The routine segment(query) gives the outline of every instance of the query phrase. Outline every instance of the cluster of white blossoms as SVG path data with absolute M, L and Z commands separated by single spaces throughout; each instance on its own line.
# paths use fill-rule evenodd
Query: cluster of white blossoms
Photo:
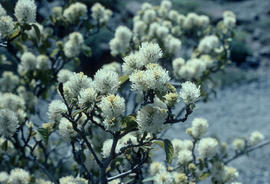
M 207 133 L 208 127 L 208 123 L 206 119 L 202 118 L 195 118 L 192 122 L 192 126 L 190 130 L 192 132 L 190 132 L 192 136 L 196 139 L 198 139 L 205 135 L 206 131 Z
M 180 165 L 185 166 L 193 160 L 192 151 L 194 145 L 193 145 L 192 141 L 188 140 L 173 139 L 172 142 L 174 149 L 174 157 L 178 158 L 177 159 L 177 161 Z
M 2 77 L 0 79 L 0 88 L 2 92 L 11 92 L 17 87 L 19 83 L 19 79 L 18 76 L 13 73 L 8 71 L 5 71 L 2 73 Z
M 85 18 L 87 15 L 87 6 L 85 4 L 78 2 L 71 4 L 69 7 L 64 10 L 63 15 L 67 20 L 69 22 L 73 24 L 74 24 L 82 18 Z
M 198 145 L 198 150 L 199 154 L 202 159 L 209 159 L 213 158 L 216 154 L 218 150 L 218 141 L 216 139 L 209 137 L 201 139 Z
M 144 106 L 138 111 L 136 119 L 140 131 L 149 133 L 154 134 L 160 133 L 163 130 L 169 127 L 168 126 L 163 123 L 167 120 L 168 113 L 167 110 L 167 106 L 162 102 L 158 99 L 156 98 L 153 104 L 148 104 Z
M 102 112 L 102 116 L 104 117 L 104 121 L 103 122 L 105 126 L 108 130 L 119 131 L 121 128 L 121 118 L 125 111 L 125 99 L 117 95 L 108 95 L 110 96 L 103 97 L 99 105 L 100 108 Z
M 201 40 L 200 41 L 198 47 L 198 51 L 202 54 L 209 54 L 214 51 L 220 46 L 219 39 L 217 36 L 213 35 L 208 35 L 210 36 L 206 36 Z
M 13 111 L 6 109 L 2 110 L 0 110 L 0 135 L 6 137 L 6 138 L 11 136 L 16 132 L 18 125 L 19 122 L 17 116 Z
M 255 145 L 259 143 L 263 140 L 264 140 L 264 135 L 258 131 L 255 131 L 251 133 L 249 141 L 250 141 L 250 145 Z
M 74 178 L 73 176 L 65 176 L 67 177 L 63 177 L 59 179 L 59 183 L 62 184 L 88 184 L 88 181 L 86 179 L 79 177 Z
M 236 16 L 233 12 L 229 11 L 225 11 L 223 14 L 223 23 L 225 28 L 224 31 L 227 31 L 235 27 L 236 23 Z
M 63 102 L 59 100 L 53 100 L 50 104 L 48 108 L 48 115 L 50 120 L 56 123 L 60 123 L 58 122 L 60 121 L 62 117 L 62 113 L 65 113 L 67 110 L 67 108 Z
M 95 3 L 91 8 L 92 13 L 91 14 L 92 18 L 98 22 L 98 23 L 102 24 L 107 23 L 110 18 L 112 15 L 112 11 L 108 9 L 107 9 L 99 3 Z
M 13 17 L 7 16 L 1 16 L 0 14 L 0 36 L 1 38 L 5 38 L 9 36 L 13 33 L 14 27 L 14 22 L 12 18 Z
M 132 33 L 130 29 L 128 27 L 124 26 L 120 26 L 116 29 L 114 37 L 109 43 L 111 51 L 111 54 L 114 56 L 119 55 L 117 54 L 125 53 L 129 47 L 130 42 L 132 37 Z
M 180 94 L 179 94 L 182 99 L 183 100 L 185 104 L 191 104 L 196 102 L 200 96 L 200 87 L 197 87 L 196 84 L 193 83 L 189 81 L 185 82 L 181 84 Z
M 84 39 L 82 34 L 78 32 L 74 32 L 70 34 L 69 37 L 68 41 L 64 44 L 64 53 L 66 57 L 70 58 L 78 56 L 81 52 L 81 50 L 84 44 Z
M 15 14 L 14 14 L 18 21 L 18 22 L 23 23 L 34 23 L 36 20 L 36 15 L 37 7 L 34 0 L 18 0 L 15 7 Z
M 232 143 L 235 150 L 238 151 L 243 151 L 245 147 L 245 140 L 241 138 L 237 138 L 235 139 L 234 139 Z
M 11 169 L 7 183 L 16 184 L 29 184 L 31 179 L 31 176 L 28 171 L 25 170 L 20 168 L 16 168 L 12 170 Z
M 44 71 L 48 71 L 51 67 L 51 62 L 47 55 L 39 55 L 37 58 L 34 54 L 30 52 L 24 52 L 21 57 L 21 61 L 18 67 L 18 73 L 22 76 L 31 71 L 39 70 Z
M 7 15 L 6 14 L 6 11 L 2 6 L 0 3 L 0 17 L 3 16 Z
M 68 81 L 72 78 L 73 74 L 73 72 L 70 72 L 72 71 L 65 69 L 63 69 L 59 71 L 57 75 L 57 81 L 60 83 L 64 83 Z

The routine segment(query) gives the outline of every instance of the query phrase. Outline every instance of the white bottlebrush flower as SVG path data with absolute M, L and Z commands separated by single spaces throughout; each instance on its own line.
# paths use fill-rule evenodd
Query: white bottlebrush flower
M 168 172 L 166 171 L 161 172 L 157 173 L 154 177 L 154 184 L 171 184 L 173 183 L 173 179 L 172 175 Z
M 87 15 L 87 6 L 85 4 L 78 2 L 71 4 L 69 7 L 64 10 L 63 15 L 70 23 L 74 24 L 82 18 L 86 17 Z
M 59 125 L 59 130 L 60 134 L 64 137 L 65 140 L 69 140 L 77 135 L 74 129 L 73 128 L 72 123 L 65 118 L 61 118 Z
M 136 120 L 138 124 L 139 129 L 143 132 L 152 133 L 152 134 L 156 134 L 167 128 L 167 126 L 163 124 L 166 120 L 168 115 L 167 110 L 154 104 L 147 104 L 141 108 L 137 114 Z
M 26 109 L 25 108 L 25 102 L 23 98 L 19 96 L 12 93 L 4 93 L 1 95 L 0 106 L 1 107 L 5 109 L 8 109 L 13 111 L 16 112 L 21 109 L 22 110 Z
M 178 158 L 177 156 L 178 163 L 180 163 L 182 165 L 186 165 L 193 160 L 192 153 L 190 150 L 183 150 L 178 153 Z
M 119 83 L 118 79 L 119 75 L 115 72 L 109 70 L 103 69 L 99 69 L 94 76 L 94 85 L 96 90 L 102 94 L 107 94 L 111 93 L 112 94 L 116 93 L 119 87 Z
M 85 75 L 81 72 L 79 73 L 73 73 L 73 76 L 71 76 L 70 80 L 65 83 L 64 84 L 64 91 L 65 95 L 69 96 L 69 98 L 76 99 L 78 98 L 81 90 L 86 89 L 90 87 L 93 87 L 93 82 L 91 78 Z
M 63 7 L 59 6 L 55 6 L 57 7 L 53 7 L 51 11 L 51 15 L 54 19 L 59 20 L 61 20 L 63 16 Z
M 196 101 L 200 96 L 200 87 L 198 87 L 193 83 L 189 81 L 185 82 L 181 84 L 180 94 L 179 94 L 180 96 L 183 100 L 185 104 L 190 104 L 196 102 Z
M 219 44 L 219 40 L 217 36 L 213 35 L 209 35 L 211 36 L 206 36 L 199 42 L 198 51 L 201 53 L 209 54 L 210 53 L 213 51 L 214 51 L 214 49 L 218 48 Z
M 31 177 L 28 171 L 25 170 L 20 168 L 14 168 L 16 169 L 12 169 L 10 173 L 8 183 L 15 184 L 29 184 L 31 179 Z
M 37 61 L 36 61 L 37 59 L 35 55 L 30 52 L 25 52 L 21 57 L 21 63 L 19 64 L 18 71 L 21 75 L 25 74 L 27 72 L 32 71 L 36 69 Z
M 224 170 L 225 168 L 224 182 L 232 182 L 236 180 L 238 178 L 239 174 L 237 170 L 235 168 L 231 167 L 225 166 Z
M 32 23 L 36 21 L 36 15 L 37 7 L 34 0 L 18 0 L 15 7 L 15 17 L 17 18 L 18 22 L 23 23 Z
M 13 31 L 14 27 L 14 22 L 12 18 L 13 17 L 7 16 L 0 16 L 0 37 L 5 38 L 11 35 Z
M 0 17 L 5 16 L 6 15 L 6 11 L 2 6 L 0 3 Z
M 156 17 L 156 12 L 152 9 L 149 9 L 145 10 L 145 11 L 142 18 L 143 20 L 144 21 L 149 24 L 149 23 L 153 22 Z
M 123 43 L 129 43 L 131 39 L 132 35 L 132 33 L 128 27 L 124 26 L 121 26 L 117 27 L 117 28 L 115 32 L 115 38 L 120 40 Z
M 1 172 L 0 173 L 0 183 L 5 184 L 7 184 L 9 177 L 8 173 L 3 171 Z
M 134 32 L 136 36 L 140 38 L 144 36 L 147 26 L 148 25 L 144 24 L 146 23 L 140 20 L 136 20 L 138 21 L 134 21 L 133 29 L 133 33 Z
M 49 181 L 39 178 L 38 177 L 35 181 L 36 183 L 41 184 L 54 184 L 50 181 Z
M 238 151 L 243 151 L 243 150 L 245 147 L 245 141 L 244 140 L 240 138 L 235 138 L 237 139 L 234 139 L 232 143 L 235 150 Z
M 161 26 L 156 22 L 154 22 L 150 24 L 148 34 L 150 37 L 154 37 L 157 33 L 157 29 Z
M 199 154 L 202 159 L 210 159 L 216 155 L 218 146 L 218 143 L 216 139 L 209 137 L 210 138 L 205 138 L 201 139 L 198 145 L 198 150 Z
M 174 149 L 175 156 L 178 156 L 178 154 L 180 151 L 187 150 L 191 151 L 193 147 L 193 145 L 192 141 L 188 140 L 173 139 L 172 142 Z
M 174 59 L 172 63 L 174 76 L 178 79 L 180 79 L 179 72 L 180 68 L 185 65 L 185 60 L 183 58 L 179 57 L 179 58 Z
M 163 163 L 159 162 L 153 162 L 150 164 L 149 171 L 150 175 L 154 176 L 155 175 L 160 172 L 162 172 L 166 171 L 166 168 Z
M 124 62 L 122 65 L 122 69 L 124 74 L 126 75 L 130 75 L 133 72 L 140 69 L 144 66 L 143 59 L 143 55 L 138 52 L 134 52 L 136 53 L 131 53 L 127 56 L 123 58 Z
M 108 130 L 119 131 L 121 128 L 121 122 L 119 118 L 122 116 L 125 111 L 125 102 L 124 98 L 121 97 L 117 95 L 118 96 L 112 95 L 108 95 L 110 96 L 103 97 L 99 105 L 100 108 L 102 112 L 102 115 L 105 119 L 103 123 Z
M 165 99 L 164 102 L 168 107 L 172 107 L 176 105 L 179 101 L 179 98 L 178 93 L 174 92 L 176 93 L 172 92 L 174 93 L 169 93 L 162 97 Z
M 49 58 L 45 55 L 39 55 L 37 58 L 37 69 L 45 71 L 45 70 L 49 70 L 51 67 L 51 62 Z
M 229 11 L 225 11 L 223 14 L 223 22 L 225 27 L 230 29 L 234 27 L 235 27 L 236 23 L 236 16 L 233 12 Z
M 64 83 L 70 80 L 73 75 L 74 74 L 70 71 L 66 69 L 62 69 L 62 71 L 61 69 L 57 75 L 57 79 L 59 83 L 62 82 L 60 83 Z
M 201 28 L 207 28 L 208 24 L 209 26 L 210 21 L 208 16 L 202 15 L 198 17 L 198 26 Z
M 58 123 L 62 117 L 62 113 L 65 113 L 67 110 L 67 108 L 63 102 L 59 100 L 53 100 L 50 104 L 48 110 L 48 115 L 50 120 L 54 122 Z
M 202 118 L 195 118 L 192 122 L 192 128 L 191 126 L 192 136 L 197 139 L 203 136 L 207 131 L 208 127 L 208 123 L 206 119 Z
M 178 74 L 180 77 L 181 78 L 188 80 L 193 79 L 200 79 L 204 73 L 206 69 L 206 62 L 202 61 L 201 59 L 195 58 L 190 58 L 183 67 L 181 67 Z
M 167 10 L 171 9 L 172 5 L 172 2 L 169 0 L 163 0 L 160 5 L 161 7 L 167 9 Z
M 199 20 L 199 15 L 198 15 L 195 13 L 188 13 L 184 20 L 183 27 L 184 29 L 188 30 L 197 28 L 197 27 Z
M 65 176 L 67 177 L 63 177 L 59 179 L 59 183 L 62 184 L 88 184 L 88 181 L 86 179 L 82 178 L 79 177 L 75 178 L 72 176 Z
M 186 174 L 179 172 L 173 172 L 172 175 L 175 182 L 175 184 L 187 184 L 189 179 L 188 178 L 186 175 Z
M 91 87 L 89 88 L 87 88 L 80 91 L 79 98 L 79 104 L 83 105 L 83 106 L 88 108 L 88 109 L 92 107 L 92 106 L 95 102 L 97 97 L 97 93 L 95 89 Z
M 121 64 L 117 62 L 112 62 L 108 64 L 104 64 L 102 67 L 102 69 L 113 71 L 119 74 L 120 76 L 122 72 L 121 69 Z
M 181 44 L 182 44 L 180 40 L 176 38 L 171 35 L 169 35 L 165 40 L 167 41 L 165 42 L 166 48 L 168 52 L 169 53 L 173 55 L 175 55 L 178 51 L 179 53 L 180 47 L 181 49 Z
M 151 9 L 152 7 L 152 5 L 150 3 L 146 2 L 144 2 L 141 7 L 141 10 L 144 11 L 148 9 Z
M 18 76 L 14 75 L 13 73 L 8 71 L 4 71 L 1 78 L 0 79 L 0 86 L 2 93 L 3 91 L 6 92 L 10 92 L 14 89 L 15 89 L 18 84 L 19 84 L 19 80 Z
M 169 19 L 175 22 L 177 22 L 179 14 L 176 10 L 171 10 L 169 13 Z
M 102 24 L 102 23 L 106 23 L 108 21 L 112 14 L 111 10 L 105 9 L 104 6 L 103 7 L 100 3 L 96 3 L 92 6 L 91 10 L 92 12 L 91 14 L 92 18 Z
M 17 116 L 13 111 L 6 109 L 2 110 L 0 110 L 0 135 L 1 135 L 7 138 L 8 137 L 12 136 L 16 131 L 18 126 L 18 120 Z
M 84 39 L 82 34 L 78 32 L 74 32 L 69 35 L 69 40 L 65 43 L 64 48 L 64 52 L 66 57 L 70 58 L 75 57 L 79 55 L 82 49 L 84 43 Z
M 131 40 L 132 36 L 132 32 L 131 31 L 128 27 L 124 26 L 118 26 L 116 29 L 115 33 L 115 37 L 111 40 L 109 44 L 110 46 L 111 54 L 115 56 L 116 55 L 120 54 L 124 54 L 127 50 L 129 48 L 129 44 Z
M 167 27 L 163 26 L 161 26 L 159 25 L 156 30 L 156 34 L 159 39 L 163 39 L 167 37 L 169 33 L 169 29 Z
M 156 92 L 164 92 L 166 89 L 166 84 L 170 81 L 170 77 L 169 76 L 168 71 L 164 70 L 160 65 L 156 64 L 150 64 L 146 66 L 146 70 L 144 71 L 138 71 L 131 74 L 130 79 L 132 86 L 131 84 L 132 89 L 139 92 L 140 91 L 145 91 L 153 90 Z
M 250 145 L 252 145 L 252 146 L 257 144 L 261 142 L 263 139 L 264 141 L 264 135 L 257 131 L 253 131 L 255 132 L 252 132 L 249 140 L 250 141 Z
M 34 95 L 31 91 L 27 91 L 23 86 L 20 86 L 17 90 L 17 91 L 19 95 L 19 96 L 23 98 L 25 102 L 25 106 L 26 104 L 27 108 L 34 109 L 35 105 L 36 105 L 38 100 L 37 98 L 38 97 Z

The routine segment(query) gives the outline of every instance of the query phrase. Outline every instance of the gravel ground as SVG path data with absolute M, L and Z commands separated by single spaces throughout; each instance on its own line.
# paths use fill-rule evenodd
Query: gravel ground
M 185 129 L 190 126 L 192 119 L 196 117 L 203 117 L 207 119 L 209 123 L 209 135 L 213 135 L 218 136 L 222 140 L 231 143 L 232 139 L 238 136 L 249 136 L 252 131 L 257 130 L 261 132 L 265 135 L 266 139 L 270 139 L 270 117 L 269 113 L 270 105 L 270 77 L 269 73 L 261 71 L 256 73 L 258 80 L 240 85 L 233 85 L 217 92 L 217 97 L 211 99 L 206 103 L 199 103 L 196 110 L 185 124 L 178 124 L 167 131 L 164 137 L 172 139 L 175 138 L 185 138 L 189 137 L 185 133 Z M 270 184 L 270 147 L 269 145 L 261 149 L 253 152 L 247 157 L 246 155 L 231 162 L 231 166 L 236 167 L 240 174 L 239 179 L 244 184 Z M 256 71 L 251 71 L 249 72 L 253 73 Z

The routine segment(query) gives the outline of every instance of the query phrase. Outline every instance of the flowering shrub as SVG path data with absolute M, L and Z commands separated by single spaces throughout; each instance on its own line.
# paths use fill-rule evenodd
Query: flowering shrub
M 222 69 L 229 62 L 230 46 L 236 19 L 232 12 L 225 12 L 223 19 L 215 26 L 210 24 L 209 17 L 192 13 L 185 16 L 172 9 L 171 1 L 163 0 L 159 6 L 155 7 L 145 2 L 134 20 L 133 31 L 123 25 L 116 28 L 114 37 L 109 43 L 111 54 L 123 62 L 121 63 L 113 62 L 100 68 L 92 78 L 82 73 L 76 73 L 64 68 L 70 61 L 79 62 L 82 55 L 90 58 L 91 48 L 86 45 L 84 39 L 93 35 L 106 25 L 112 15 L 111 11 L 97 3 L 90 8 L 79 1 L 64 7 L 53 7 L 48 23 L 40 24 L 35 21 L 37 8 L 34 0 L 18 0 L 15 9 L 14 18 L 0 5 L 0 25 L 1 45 L 10 55 L 11 63 L 3 54 L 0 61 L 3 66 L 9 64 L 15 67 L 17 72 L 4 71 L 0 80 L 0 127 L 1 161 L 0 183 L 18 184 L 43 183 L 67 184 L 76 183 L 151 183 L 163 184 L 198 183 L 210 178 L 213 183 L 237 183 L 238 171 L 227 164 L 240 156 L 270 143 L 268 141 L 262 143 L 264 136 L 256 131 L 251 134 L 250 139 L 236 138 L 232 143 L 235 154 L 230 153 L 229 145 L 213 137 L 205 137 L 209 124 L 204 118 L 195 118 L 186 132 L 190 136 L 190 140 L 170 140 L 162 138 L 162 134 L 174 124 L 186 121 L 195 108 L 198 101 L 207 97 L 213 89 L 211 74 Z M 32 117 L 39 114 L 37 104 L 43 98 L 49 102 L 48 111 L 49 122 L 42 122 L 42 115 L 39 122 L 33 122 Z M 154 161 L 152 154 L 158 146 L 165 150 L 165 163 Z M 193 50 L 189 55 L 181 55 L 179 51 L 181 46 L 184 51 Z M 176 108 L 176 104 L 182 104 L 183 109 Z M 65 32 L 58 31 L 62 27 L 66 27 Z M 58 92 L 58 97 L 48 97 Z M 170 64 L 173 71 L 166 69 Z

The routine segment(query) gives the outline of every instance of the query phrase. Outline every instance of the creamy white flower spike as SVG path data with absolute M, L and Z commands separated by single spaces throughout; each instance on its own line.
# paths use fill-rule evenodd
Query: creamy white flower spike
M 25 170 L 20 168 L 14 168 L 16 169 L 12 169 L 9 176 L 8 183 L 15 184 L 29 184 L 31 179 L 31 177 L 28 171 Z
M 192 128 L 191 126 L 192 136 L 194 136 L 194 138 L 198 138 L 197 139 L 203 136 L 207 132 L 208 128 L 208 123 L 206 119 L 202 118 L 195 118 L 192 122 Z
M 99 105 L 100 108 L 102 112 L 102 115 L 105 119 L 103 123 L 104 123 L 105 127 L 109 130 L 115 131 L 119 131 L 121 128 L 121 117 L 125 111 L 125 99 L 117 95 L 108 95 L 110 96 L 103 97 Z
M 23 23 L 32 23 L 36 21 L 36 15 L 37 7 L 34 0 L 18 0 L 15 7 L 15 17 L 17 18 L 18 22 Z
M 245 147 L 245 141 L 244 140 L 240 138 L 235 138 L 237 139 L 234 139 L 232 143 L 235 150 L 238 151 L 243 151 L 243 150 Z
M 74 74 L 70 71 L 66 69 L 62 69 L 62 71 L 61 69 L 57 75 L 57 79 L 59 83 L 60 82 L 64 83 L 70 80 L 73 75 Z
M 65 113 L 67 110 L 67 108 L 63 102 L 59 100 L 53 100 L 50 104 L 48 110 L 48 115 L 50 120 L 56 123 L 60 123 L 59 122 L 62 117 L 62 113 Z
M 71 4 L 69 7 L 64 10 L 63 15 L 69 22 L 74 24 L 81 19 L 86 17 L 87 15 L 87 6 L 85 4 L 78 2 Z
M 132 33 L 130 29 L 128 27 L 124 26 L 118 26 L 115 32 L 115 37 L 110 41 L 109 45 L 110 45 L 111 53 L 114 57 L 115 56 L 119 54 L 124 54 L 127 50 L 132 37 Z
M 201 53 L 208 54 L 210 53 L 219 47 L 219 41 L 218 37 L 214 35 L 209 35 L 211 36 L 205 36 L 200 42 L 198 47 L 198 51 Z
M 149 171 L 150 175 L 154 176 L 155 175 L 160 172 L 162 172 L 166 171 L 166 168 L 163 163 L 159 162 L 153 162 L 150 164 Z
M 2 92 L 10 92 L 14 89 L 16 88 L 16 87 L 19 83 L 19 79 L 17 75 L 13 74 L 13 73 L 8 71 L 4 71 L 2 74 L 2 77 L 0 79 L 0 88 Z
M 13 17 L 7 16 L 0 16 L 0 37 L 5 38 L 9 36 L 13 33 L 14 27 L 14 22 L 12 18 Z
M 45 71 L 50 69 L 51 67 L 51 62 L 49 58 L 45 55 L 39 55 L 37 58 L 37 69 Z
M 94 85 L 96 90 L 102 94 L 112 94 L 116 93 L 119 87 L 119 83 L 118 79 L 119 75 L 115 72 L 109 70 L 103 69 L 99 69 L 94 76 Z
M 8 109 L 12 111 L 17 112 L 19 110 L 24 110 L 25 108 L 25 104 L 26 104 L 24 100 L 21 96 L 16 95 L 12 93 L 3 93 L 2 95 L 1 93 L 0 107 L 6 109 Z
M 122 65 L 122 69 L 124 74 L 127 75 L 129 75 L 135 71 L 140 69 L 144 66 L 143 59 L 143 55 L 141 53 L 137 52 L 133 53 L 132 53 L 127 56 L 123 58 L 124 62 Z
M 26 73 L 27 72 L 35 70 L 37 65 L 37 59 L 35 55 L 30 52 L 25 52 L 21 57 L 21 62 L 18 67 L 18 72 L 22 75 Z
M 210 138 L 205 138 L 201 139 L 198 145 L 198 150 L 199 154 L 202 159 L 211 159 L 216 155 L 218 146 L 218 143 L 216 139 L 209 137 Z
M 6 15 L 6 11 L 2 6 L 0 3 L 0 17 L 5 16 Z
M 79 98 L 79 104 L 80 104 L 87 108 L 91 108 L 92 106 L 95 102 L 97 98 L 97 91 L 92 87 L 88 88 L 87 88 L 80 91 Z
M 181 86 L 180 92 L 180 96 L 183 100 L 185 104 L 190 104 L 196 102 L 196 101 L 200 96 L 200 87 L 198 87 L 193 83 L 189 81 L 182 83 Z
M 173 179 L 172 175 L 168 172 L 167 171 L 163 171 L 158 173 L 154 176 L 154 183 L 157 184 L 171 184 L 173 183 Z
M 70 58 L 75 57 L 79 55 L 82 49 L 84 43 L 84 39 L 82 34 L 78 32 L 74 32 L 69 35 L 69 40 L 65 43 L 64 48 L 64 52 L 66 57 Z
M 264 135 L 261 133 L 257 131 L 253 131 L 255 132 L 252 132 L 249 140 L 251 145 L 252 145 L 252 146 L 257 144 L 261 142 L 263 139 L 264 141 Z
M 9 177 L 8 173 L 4 171 L 3 171 L 1 172 L 0 173 L 0 183 L 7 184 Z
M 185 150 L 187 149 L 180 151 L 178 154 L 178 155 L 177 159 L 179 163 L 183 165 L 187 165 L 189 163 L 193 160 L 192 153 L 190 150 Z
M 18 125 L 19 122 L 18 121 L 17 115 L 12 111 L 7 109 L 1 110 L 0 111 L 0 135 L 6 137 L 6 138 L 10 137 L 16 132 Z
M 60 184 L 88 184 L 88 181 L 86 179 L 79 177 L 74 178 L 73 176 L 65 176 L 67 177 L 63 177 L 59 179 Z
M 72 123 L 65 118 L 61 118 L 59 125 L 59 130 L 60 134 L 64 137 L 64 139 L 69 141 L 70 140 L 77 135 L 77 134 L 73 128 Z
M 102 24 L 103 23 L 109 22 L 108 21 L 112 14 L 112 11 L 108 9 L 104 8 L 104 6 L 103 6 L 99 3 L 95 3 L 91 8 L 92 13 L 91 14 L 92 18 Z

